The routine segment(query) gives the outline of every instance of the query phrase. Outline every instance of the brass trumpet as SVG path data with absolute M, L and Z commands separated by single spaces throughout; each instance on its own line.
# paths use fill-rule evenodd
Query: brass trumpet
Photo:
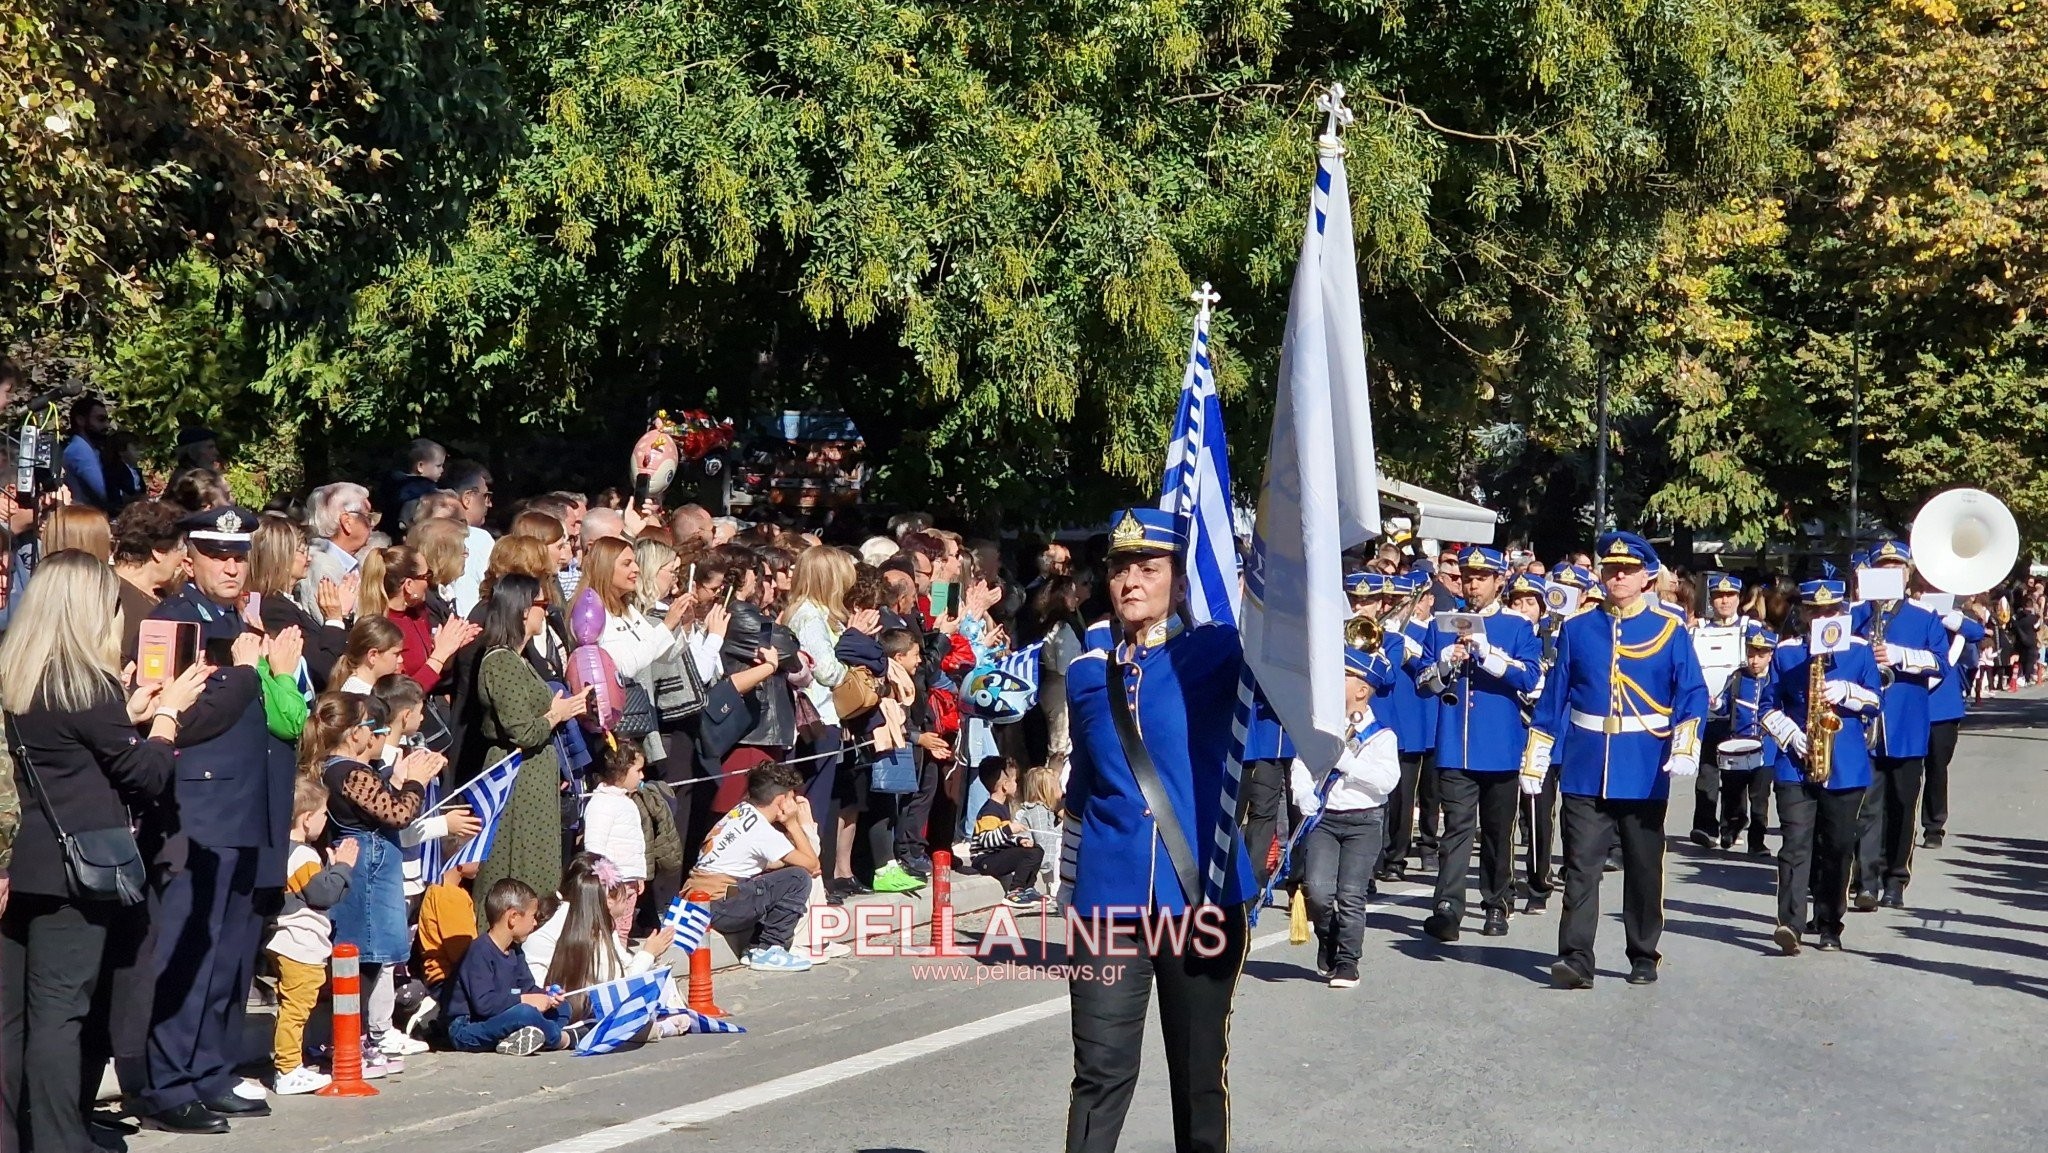
M 1383 644 L 1386 630 L 1379 620 L 1371 617 L 1353 617 L 1345 624 L 1345 639 L 1348 646 L 1368 652 L 1378 652 Z

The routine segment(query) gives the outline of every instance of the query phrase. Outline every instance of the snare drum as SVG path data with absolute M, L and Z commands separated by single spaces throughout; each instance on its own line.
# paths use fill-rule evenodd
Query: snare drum
M 1717 756 L 1718 765 L 1722 772 L 1747 772 L 1761 767 L 1763 761 L 1761 740 L 1753 738 L 1730 738 L 1722 741 L 1718 747 Z

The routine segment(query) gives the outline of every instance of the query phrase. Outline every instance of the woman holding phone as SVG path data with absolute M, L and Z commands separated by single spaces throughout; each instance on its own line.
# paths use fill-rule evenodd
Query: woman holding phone
M 474 883 L 484 893 L 501 877 L 515 877 L 540 892 L 555 892 L 563 871 L 562 815 L 558 794 L 563 786 L 553 740 L 556 727 L 585 715 L 592 702 L 588 692 L 572 696 L 553 691 L 524 654 L 529 645 L 547 628 L 548 599 L 535 577 L 510 573 L 495 581 L 485 610 L 477 677 L 477 695 L 482 735 L 487 745 L 483 763 L 487 766 L 518 750 L 522 764 L 489 851 Z

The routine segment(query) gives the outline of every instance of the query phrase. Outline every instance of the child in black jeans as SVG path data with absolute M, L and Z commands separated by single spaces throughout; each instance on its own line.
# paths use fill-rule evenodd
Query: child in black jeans
M 1044 858 L 1044 847 L 1035 844 L 1030 830 L 1014 819 L 1010 806 L 1018 786 L 1015 766 L 993 757 L 983 761 L 979 776 L 990 797 L 978 813 L 973 829 L 973 864 L 977 872 L 1001 881 L 1005 891 L 1004 903 L 1014 908 L 1035 907 L 1045 900 L 1033 884 Z

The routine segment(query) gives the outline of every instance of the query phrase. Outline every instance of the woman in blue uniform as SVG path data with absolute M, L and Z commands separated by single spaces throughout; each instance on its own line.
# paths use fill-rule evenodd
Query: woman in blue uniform
M 1114 1150 L 1135 1089 L 1152 991 L 1158 986 L 1177 1150 L 1211 1153 L 1228 1147 L 1227 1033 L 1231 1001 L 1247 948 L 1247 902 L 1256 890 L 1241 839 L 1231 842 L 1218 904 L 1204 904 L 1203 881 L 1217 852 L 1209 832 L 1217 827 L 1243 653 L 1237 632 L 1225 625 L 1186 626 L 1180 612 L 1184 597 L 1182 539 L 1170 514 L 1138 507 L 1115 516 L 1108 554 L 1110 595 L 1123 640 L 1111 651 L 1088 652 L 1069 668 L 1068 685 L 1072 739 L 1063 894 L 1068 904 L 1075 1064 L 1066 1148 L 1072 1153 Z M 1113 925 L 1124 950 L 1111 955 L 1106 931 Z M 1158 932 L 1172 918 L 1186 933 Z

